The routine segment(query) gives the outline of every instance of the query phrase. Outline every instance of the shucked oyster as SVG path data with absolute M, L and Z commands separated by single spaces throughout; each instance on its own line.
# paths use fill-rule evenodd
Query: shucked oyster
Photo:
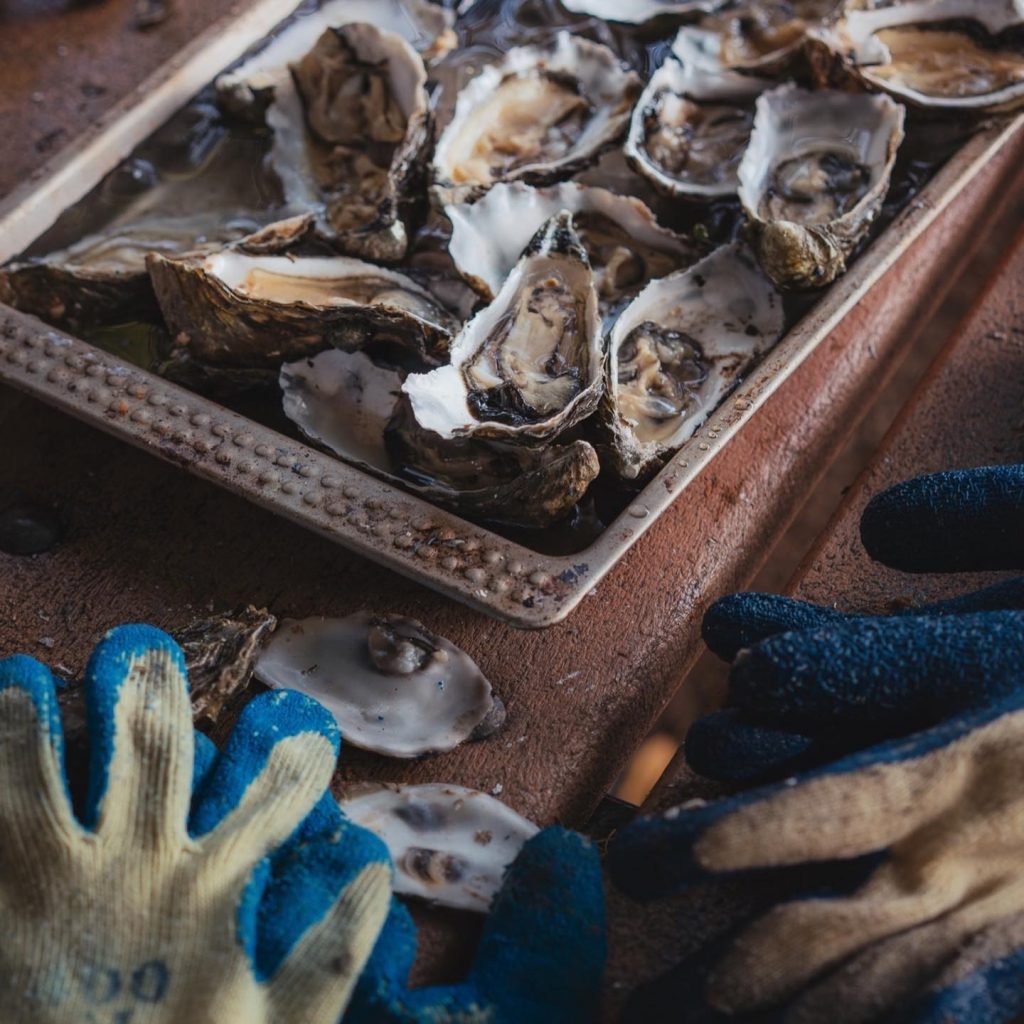
M 414 619 L 362 612 L 340 619 L 312 618 L 284 623 L 261 654 L 255 668 L 256 677 L 271 687 L 299 690 L 323 704 L 335 718 L 346 742 L 391 757 L 409 758 L 452 749 L 467 739 L 481 739 L 497 730 L 504 720 L 504 708 L 475 662 L 453 643 L 432 633 Z
M 624 152 L 632 167 L 667 195 L 712 196 L 732 194 L 736 188 L 736 169 L 748 142 L 753 122 L 753 100 L 773 84 L 770 80 L 745 75 L 723 66 L 720 59 L 721 37 L 711 32 L 693 28 L 680 29 L 669 55 L 652 76 L 633 113 Z
M 332 345 L 352 349 L 371 342 L 404 348 L 425 361 L 441 361 L 455 325 L 451 317 L 430 294 L 410 279 L 390 269 L 344 257 L 311 257 L 253 256 L 227 248 L 211 255 L 195 254 L 178 258 L 150 257 L 149 270 L 166 321 L 178 346 L 186 346 L 192 359 L 204 364 L 269 368 Z
M 444 208 L 453 228 L 448 250 L 459 273 L 486 299 L 493 300 L 536 231 L 550 218 L 564 210 L 572 213 L 574 226 L 588 255 L 603 309 L 635 294 L 646 282 L 692 262 L 701 254 L 697 245 L 658 225 L 653 212 L 638 199 L 616 194 L 606 189 L 569 182 L 541 189 L 515 182 L 495 185 L 478 203 L 457 203 Z
M 649 284 L 621 314 L 610 336 L 607 385 L 601 408 L 601 421 L 608 438 L 612 466 L 620 476 L 631 479 L 645 475 L 692 435 L 757 358 L 780 338 L 784 325 L 781 296 L 740 246 L 733 244 L 721 247 L 693 267 Z
M 828 90 L 810 92 L 788 84 L 759 97 L 753 135 L 739 167 L 739 196 L 749 220 L 750 236 L 764 270 L 782 287 L 818 287 L 829 283 L 846 270 L 846 258 L 866 233 L 881 208 L 903 134 L 904 108 L 885 96 L 872 96 Z
M 597 296 L 587 255 L 573 226 L 572 214 L 564 211 L 543 224 L 491 304 L 469 321 L 452 344 L 451 363 L 425 374 L 411 374 L 403 385 L 419 425 L 448 439 L 458 436 L 511 440 L 546 441 L 593 411 L 601 395 L 603 354 Z
M 515 47 L 499 61 L 482 69 L 459 93 L 452 119 L 437 141 L 433 165 L 433 181 L 445 202 L 475 198 L 499 181 L 521 180 L 536 185 L 555 183 L 596 160 L 603 150 L 613 145 L 625 130 L 630 111 L 641 89 L 640 77 L 626 68 L 608 48 L 562 31 L 550 45 Z
M 280 376 L 286 414 L 306 436 L 351 462 L 442 506 L 472 518 L 526 527 L 544 527 L 566 516 L 585 493 L 600 470 L 597 453 L 585 440 L 534 447 L 457 439 L 447 440 L 418 426 L 401 391 L 403 373 L 376 363 L 365 353 L 332 349 L 283 367 Z
M 838 64 L 852 69 L 865 84 L 922 107 L 967 111 L 1010 110 L 1024 103 L 1024 33 L 1007 31 L 1024 23 L 1024 5 L 1018 0 L 909 0 L 868 10 L 850 10 L 834 28 L 816 34 L 814 56 L 821 73 L 823 45 Z M 826 65 L 825 77 L 834 77 L 834 71 Z

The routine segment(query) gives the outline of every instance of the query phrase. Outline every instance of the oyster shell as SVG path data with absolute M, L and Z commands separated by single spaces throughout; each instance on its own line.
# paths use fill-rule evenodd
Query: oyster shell
M 829 283 L 846 270 L 846 258 L 865 235 L 882 206 L 899 146 L 903 138 L 904 108 L 886 96 L 872 96 L 828 90 L 810 91 L 787 85 L 761 95 L 757 102 L 754 130 L 739 168 L 739 197 L 749 220 L 749 232 L 762 267 L 777 284 L 790 288 L 819 287 Z
M 720 55 L 721 37 L 710 31 L 685 27 L 678 32 L 669 55 L 652 76 L 634 111 L 624 149 L 629 164 L 665 195 L 716 196 L 734 194 L 737 185 L 736 170 L 748 142 L 753 122 L 753 100 L 774 83 L 769 80 L 739 73 L 722 65 Z
M 526 841 L 538 832 L 538 827 L 494 798 L 461 786 L 437 783 L 424 785 L 382 786 L 367 784 L 350 789 L 338 803 L 350 820 L 376 833 L 388 848 L 395 866 L 394 892 L 425 899 L 442 906 L 486 912 L 501 886 L 503 875 Z
M 551 444 L 538 448 L 459 440 L 448 441 L 418 427 L 406 401 L 400 399 L 403 373 L 377 364 L 364 353 L 333 350 L 282 367 L 280 378 L 286 414 L 308 437 L 346 459 L 437 504 L 476 519 L 529 527 L 545 526 L 564 517 L 582 497 L 600 469 L 594 447 L 582 440 L 565 445 Z
M 841 66 L 850 69 L 864 84 L 921 107 L 975 112 L 1011 110 L 1024 103 L 1024 34 L 1009 35 L 1006 30 L 1024 23 L 1024 5 L 1018 0 L 908 0 L 900 3 L 863 10 L 851 9 L 835 27 L 815 34 L 814 63 L 821 64 L 821 44 Z M 830 68 L 823 74 L 824 79 L 835 77 Z
M 670 18 L 685 17 L 696 13 L 709 12 L 725 5 L 729 0 L 625 0 L 562 0 L 562 6 L 573 13 L 590 15 L 604 20 L 627 24 L 640 24 L 659 18 Z
M 535 188 L 520 182 L 494 185 L 477 203 L 457 203 L 444 207 L 453 228 L 448 250 L 459 273 L 486 299 L 492 301 L 535 233 L 549 218 L 564 210 L 572 213 L 574 226 L 588 255 L 603 311 L 636 293 L 646 282 L 694 261 L 701 254 L 699 246 L 660 226 L 651 210 L 638 199 L 616 194 L 606 189 L 569 182 L 545 188 Z
M 590 414 L 599 402 L 602 384 L 603 349 L 596 291 L 587 255 L 574 229 L 572 215 L 564 211 L 546 222 L 538 231 L 491 304 L 469 321 L 452 344 L 451 363 L 425 374 L 411 374 L 403 385 L 419 425 L 448 439 L 458 436 L 510 440 L 545 441 Z
M 197 254 L 174 258 L 152 255 L 148 266 L 160 306 L 177 345 L 186 346 L 191 358 L 201 363 L 249 368 L 271 367 L 330 346 L 356 349 L 371 341 L 407 350 L 425 362 L 437 362 L 444 357 L 455 322 L 432 296 L 412 280 L 392 270 L 346 257 L 314 257 L 252 256 L 231 248 L 208 255 Z
M 415 619 L 361 612 L 339 619 L 311 618 L 282 624 L 260 656 L 255 667 L 255 676 L 270 687 L 298 690 L 316 699 L 333 714 L 346 743 L 392 757 L 409 758 L 452 749 L 468 739 L 480 739 L 497 731 L 504 719 L 504 708 L 492 692 L 491 685 L 469 655 L 444 638 L 436 636 Z
M 433 162 L 433 182 L 443 202 L 474 199 L 499 181 L 521 180 L 534 185 L 548 184 L 567 178 L 577 170 L 597 160 L 603 150 L 614 145 L 625 131 L 631 109 L 642 88 L 639 76 L 626 68 L 609 48 L 562 31 L 548 45 L 513 48 L 501 60 L 482 69 L 458 94 L 453 117 L 438 139 Z
M 646 475 L 688 439 L 759 356 L 778 341 L 784 327 L 782 298 L 744 249 L 736 243 L 721 247 L 690 268 L 649 284 L 621 314 L 610 336 L 606 390 L 599 418 L 608 440 L 612 467 L 622 477 L 631 479 Z

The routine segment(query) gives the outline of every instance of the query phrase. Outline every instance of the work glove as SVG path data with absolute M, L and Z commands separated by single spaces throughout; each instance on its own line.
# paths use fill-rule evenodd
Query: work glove
M 302 694 L 281 691 L 255 698 L 244 710 L 221 755 L 192 728 L 182 651 L 167 635 L 148 626 L 126 626 L 111 631 L 94 650 L 85 678 L 90 764 L 87 792 L 76 814 L 64 774 L 61 725 L 53 679 L 47 667 L 22 655 L 0 661 L 0 921 L 0 1019 L 38 1024 L 260 1024 L 336 1024 L 386 917 L 390 890 L 387 853 L 376 837 L 348 823 L 325 793 L 336 762 L 340 739 L 330 714 Z
M 731 661 L 727 707 L 694 723 L 686 738 L 686 760 L 701 775 L 737 783 L 777 778 L 884 739 L 940 722 L 969 708 L 991 703 L 1024 686 L 1024 580 L 1018 577 L 961 597 L 884 616 L 858 616 L 771 594 L 733 594 L 715 603 L 705 616 L 703 632 L 709 648 Z M 906 481 L 876 496 L 862 513 L 861 532 L 865 547 L 876 560 L 905 571 L 935 572 L 1024 568 L 1024 466 L 1004 466 L 930 474 Z
M 675 893 L 702 881 L 784 869 L 834 876 L 836 887 L 776 905 L 763 916 L 713 944 L 631 997 L 623 1019 L 648 1024 L 755 1024 L 867 1024 L 998 1024 L 1014 1020 L 1024 1009 L 1024 697 L 1020 692 L 1000 704 L 975 710 L 929 730 L 872 747 L 798 777 L 715 802 L 687 805 L 628 825 L 611 844 L 608 862 L 614 882 L 633 897 L 648 899 Z
M 479 1021 L 495 1024 L 586 1024 L 595 1020 L 606 954 L 605 917 L 601 872 L 596 852 L 582 836 L 551 826 L 527 841 L 509 869 L 485 923 L 475 962 L 467 978 L 459 984 L 410 989 L 407 982 L 416 955 L 417 933 L 407 909 L 395 899 L 386 924 L 356 990 L 344 1024 L 468 1024 Z

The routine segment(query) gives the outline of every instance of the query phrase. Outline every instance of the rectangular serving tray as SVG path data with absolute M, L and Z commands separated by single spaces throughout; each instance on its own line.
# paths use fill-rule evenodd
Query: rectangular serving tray
M 765 359 L 591 546 L 570 556 L 545 556 L 408 494 L 330 456 L 310 448 L 9 307 L 0 305 L 0 379 L 128 442 L 145 449 L 417 581 L 516 626 L 538 628 L 563 620 L 712 460 L 989 161 L 1024 128 L 1024 115 L 983 128 L 960 149 Z M 215 24 L 0 204 L 0 263 L 21 252 L 214 77 L 295 10 L 295 0 L 263 0 Z

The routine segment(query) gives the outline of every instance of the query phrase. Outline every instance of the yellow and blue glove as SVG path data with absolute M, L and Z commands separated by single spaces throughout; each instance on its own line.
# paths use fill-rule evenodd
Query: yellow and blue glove
M 38 1024 L 260 1024 L 337 1024 L 388 913 L 391 875 L 386 851 L 376 838 L 346 821 L 326 792 L 338 755 L 339 737 L 331 716 L 312 700 L 290 691 L 263 695 L 248 704 L 221 754 L 193 729 L 181 649 L 165 634 L 147 626 L 127 626 L 110 631 L 93 652 L 85 678 L 90 757 L 88 788 L 81 807 L 73 808 L 63 764 L 62 730 L 53 677 L 45 666 L 23 655 L 0 660 L 0 924 L 0 1019 Z

